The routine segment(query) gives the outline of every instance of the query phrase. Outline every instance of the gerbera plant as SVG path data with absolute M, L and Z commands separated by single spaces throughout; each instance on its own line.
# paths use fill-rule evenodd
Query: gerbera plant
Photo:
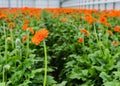
M 26 8 L 8 9 L 0 9 L 0 86 L 120 86 L 120 11 L 116 10 L 107 10 L 103 11 L 88 9 L 79 9 L 57 8 L 48 8 L 42 9 L 36 8 L 32 8 L 24 7 Z M 49 48 L 49 52 L 47 55 L 47 48 Z M 50 30 L 50 35 L 48 34 Z M 49 43 L 47 44 L 47 40 Z M 43 48 L 38 48 L 41 47 Z
M 44 52 L 45 57 L 44 64 L 45 64 L 44 77 L 43 86 L 46 86 L 47 76 L 47 53 L 46 44 L 44 39 L 48 37 L 48 35 L 49 31 L 46 29 L 41 29 L 37 32 L 36 32 L 32 39 L 32 43 L 37 44 L 35 45 L 39 45 L 43 40 Z

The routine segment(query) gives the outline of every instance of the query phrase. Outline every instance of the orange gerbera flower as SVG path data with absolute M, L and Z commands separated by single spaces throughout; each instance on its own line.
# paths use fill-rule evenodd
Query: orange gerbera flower
M 93 15 L 90 14 L 88 14 L 84 17 L 83 18 L 90 24 L 91 24 L 97 21 L 96 20 L 96 19 L 91 16 Z
M 28 36 L 26 36 L 22 38 L 22 42 L 24 43 L 28 38 Z
M 0 19 L 5 18 L 8 16 L 5 14 L 1 14 L 0 17 Z
M 100 22 L 104 24 L 107 23 L 107 18 L 106 18 L 102 16 L 101 18 L 100 16 Z
M 37 32 L 35 34 L 32 39 L 32 43 L 36 44 L 37 45 L 46 38 L 48 37 L 48 33 L 49 33 L 47 29 L 42 29 Z
M 80 30 L 81 33 L 85 33 L 86 36 L 89 36 L 89 32 L 83 28 L 83 29 Z
M 6 17 L 6 19 L 5 17 L 6 21 L 10 22 L 12 20 L 10 18 Z
M 79 38 L 78 41 L 78 43 L 81 43 L 85 40 L 83 38 Z
M 22 30 L 26 30 L 28 28 L 28 24 L 24 24 L 22 27 Z
M 25 19 L 24 22 L 24 24 L 28 24 L 29 22 L 29 20 Z
M 113 35 L 112 31 L 108 30 L 105 31 L 111 35 Z
M 15 23 L 14 22 L 10 22 L 9 24 L 8 22 L 8 29 L 13 28 L 15 27 Z
M 108 27 L 112 27 L 113 26 L 109 23 L 104 24 Z
M 33 35 L 34 33 L 34 31 L 32 27 L 29 27 L 28 29 Z
M 119 44 L 119 42 L 118 41 L 114 41 L 112 42 L 114 46 L 118 46 Z
M 61 21 L 66 22 L 67 20 L 67 18 L 61 18 Z
M 114 26 L 114 31 L 116 32 L 120 32 L 120 26 L 116 26 L 115 28 Z
M 14 17 L 14 21 L 18 16 L 18 14 L 17 13 Z
M 12 41 L 12 37 L 8 37 L 8 40 L 11 41 Z

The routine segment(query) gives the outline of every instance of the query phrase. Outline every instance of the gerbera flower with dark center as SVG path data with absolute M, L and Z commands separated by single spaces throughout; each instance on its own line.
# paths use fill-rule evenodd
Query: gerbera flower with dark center
M 118 46 L 119 44 L 119 42 L 118 41 L 114 41 L 111 43 L 115 46 Z
M 48 37 L 48 33 L 49 33 L 47 29 L 41 29 L 37 32 L 36 32 L 32 39 L 32 43 L 37 45 L 46 38 Z
M 101 18 L 100 16 L 100 22 L 104 24 L 107 23 L 107 18 L 102 16 Z

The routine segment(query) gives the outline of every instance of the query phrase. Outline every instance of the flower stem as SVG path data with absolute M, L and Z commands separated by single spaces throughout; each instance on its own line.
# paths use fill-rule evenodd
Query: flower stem
M 5 72 L 3 67 L 3 82 L 5 82 Z
M 7 48 L 8 50 L 7 41 L 7 36 L 5 26 L 3 27 L 4 31 L 5 41 L 5 52 L 4 52 L 5 64 L 7 64 L 7 58 L 8 60 L 7 55 L 7 51 L 8 53 Z M 7 74 L 5 74 L 5 71 L 3 67 L 3 79 L 4 83 L 6 78 L 7 81 Z
M 14 44 L 13 39 L 14 41 L 13 31 L 11 27 L 10 32 L 10 34 L 12 38 L 12 47 L 14 50 Z
M 83 34 L 83 47 L 85 46 L 84 42 L 85 44 L 84 40 L 85 42 L 84 38 L 85 39 Z
M 108 47 L 108 38 L 109 34 L 106 34 L 106 47 Z
M 99 42 L 99 41 L 96 30 L 95 25 L 94 23 L 94 31 L 96 38 L 98 44 Z
M 97 35 L 97 30 L 96 32 L 95 23 L 94 25 L 94 32 L 96 37 L 97 43 L 102 54 L 103 56 L 104 52 L 102 50 L 101 45 L 98 43 L 100 43 L 99 39 Z
M 5 39 L 5 51 L 4 56 L 6 59 L 6 65 L 7 63 L 7 39 Z
M 27 41 L 27 45 L 26 48 L 27 46 L 26 51 L 26 60 L 28 58 L 29 52 L 29 31 L 27 31 L 27 35 L 28 37 Z
M 46 78 L 47 80 L 47 52 L 46 45 L 45 41 L 43 41 L 44 45 L 44 52 L 45 58 L 44 62 L 45 66 L 44 75 L 44 79 L 43 86 L 46 86 L 46 80 L 47 82 Z
M 7 37 L 5 28 L 4 27 L 4 31 L 5 41 L 5 47 L 4 58 L 6 58 L 6 65 L 7 63 Z

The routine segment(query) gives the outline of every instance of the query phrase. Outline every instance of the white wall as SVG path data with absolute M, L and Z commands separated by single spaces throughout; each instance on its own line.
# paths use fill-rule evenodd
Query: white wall
M 27 6 L 30 7 L 34 7 L 39 8 L 37 7 L 42 8 L 47 8 L 48 6 L 52 8 L 56 8 L 59 7 L 59 0 L 49 0 L 49 2 L 48 4 L 48 0 L 0 0 L 0 7 L 7 8 L 11 7 L 12 8 L 19 8 Z

